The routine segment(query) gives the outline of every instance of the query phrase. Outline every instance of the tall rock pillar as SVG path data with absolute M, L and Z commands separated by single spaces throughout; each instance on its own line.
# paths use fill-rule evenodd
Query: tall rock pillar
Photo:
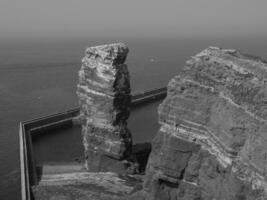
M 80 106 L 80 117 L 82 120 L 82 128 L 83 142 L 85 150 L 86 168 L 90 171 L 102 171 L 101 168 L 104 164 L 109 165 L 107 160 L 121 160 L 128 156 L 131 152 L 132 141 L 130 132 L 127 128 L 127 123 L 126 121 L 129 116 L 131 99 L 130 78 L 126 63 L 124 64 L 129 51 L 126 45 L 120 43 L 115 44 L 105 45 L 87 48 L 85 52 L 85 56 L 82 60 L 82 66 L 79 72 L 79 80 L 77 92 Z

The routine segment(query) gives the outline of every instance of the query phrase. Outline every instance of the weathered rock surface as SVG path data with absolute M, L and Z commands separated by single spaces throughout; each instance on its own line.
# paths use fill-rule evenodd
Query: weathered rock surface
M 119 160 L 130 155 L 132 142 L 131 135 L 127 127 L 127 123 L 126 121 L 129 116 L 130 110 L 131 95 L 130 84 L 130 79 L 127 67 L 124 63 L 126 59 L 129 50 L 126 45 L 120 43 L 93 47 L 86 49 L 85 56 L 82 60 L 82 66 L 79 72 L 79 82 L 77 92 L 81 109 L 80 114 L 80 119 L 82 119 L 82 125 L 83 141 L 85 149 L 86 163 L 87 169 L 91 171 L 109 171 L 108 167 L 121 168 L 120 164 L 114 164 L 110 158 L 114 158 Z
M 39 200 L 77 200 L 75 199 L 84 200 L 123 200 L 127 199 L 127 195 L 131 194 L 135 190 L 135 186 L 136 187 L 142 183 L 138 179 L 120 176 L 114 173 L 108 172 L 88 172 L 80 171 L 78 172 L 51 174 L 43 175 L 42 179 L 37 186 L 33 186 L 32 189 L 34 199 Z
M 151 153 L 146 170 L 146 178 L 143 191 L 136 194 L 132 199 L 167 200 L 259 200 L 267 199 L 267 187 L 266 177 L 267 169 L 267 63 L 257 57 L 246 55 L 234 50 L 228 50 L 211 47 L 193 57 L 187 62 L 182 73 L 171 80 L 168 85 L 168 96 L 159 107 L 159 122 L 162 126 L 153 141 Z

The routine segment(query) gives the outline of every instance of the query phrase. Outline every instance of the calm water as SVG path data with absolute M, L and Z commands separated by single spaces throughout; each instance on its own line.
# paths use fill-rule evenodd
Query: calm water
M 81 39 L 57 40 L 30 40 L 6 42 L 0 41 L 0 152 L 0 199 L 19 199 L 20 191 L 19 145 L 18 132 L 18 123 L 21 121 L 62 111 L 77 106 L 77 98 L 75 93 L 77 81 L 77 72 L 80 67 L 80 60 L 83 55 L 84 47 L 100 44 L 119 41 L 118 39 L 82 38 Z M 130 53 L 127 61 L 131 75 L 131 81 L 133 92 L 165 86 L 170 78 L 179 73 L 186 60 L 208 46 L 220 46 L 226 48 L 236 48 L 248 53 L 257 55 L 267 59 L 267 38 L 211 38 L 199 39 L 191 38 L 169 39 L 122 39 L 130 47 Z M 129 124 L 136 142 L 150 140 L 157 130 L 156 113 L 155 109 L 157 105 L 146 107 L 143 108 L 142 119 L 134 116 L 137 115 L 134 111 L 129 121 Z M 63 150 L 59 147 L 56 151 Z
M 46 164 L 61 163 L 71 163 L 76 161 L 81 162 L 83 159 L 83 150 L 81 130 L 81 126 L 75 126 L 58 129 L 43 133 L 39 135 L 33 137 L 33 149 L 36 163 L 39 167 Z M 128 122 L 128 126 L 132 133 L 134 143 L 147 142 L 151 141 L 154 135 L 159 129 L 159 125 L 157 122 L 157 108 L 159 104 L 163 100 L 159 100 L 152 103 L 145 105 L 137 107 L 131 111 L 131 116 Z M 144 126 L 144 122 L 147 124 Z

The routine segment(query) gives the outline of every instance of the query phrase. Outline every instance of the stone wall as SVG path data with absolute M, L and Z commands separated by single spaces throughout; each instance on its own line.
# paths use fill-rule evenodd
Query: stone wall
M 237 51 L 210 47 L 190 59 L 186 64 L 182 73 L 171 80 L 168 85 L 168 93 L 167 97 L 158 109 L 161 127 L 152 144 L 152 149 L 146 170 L 146 177 L 143 191 L 135 194 L 132 199 L 162 200 L 267 200 L 266 192 L 267 188 L 266 179 L 267 167 L 267 126 L 266 122 L 267 116 L 267 63 L 259 58 L 243 54 Z
M 105 169 L 104 165 L 111 165 L 110 160 L 120 160 L 130 155 L 132 143 L 131 135 L 127 127 L 127 123 L 126 121 L 129 116 L 131 99 L 130 78 L 126 63 L 124 64 L 129 50 L 126 45 L 120 43 L 86 48 L 85 56 L 82 60 L 82 66 L 79 72 L 79 80 L 77 92 L 80 106 L 80 118 L 82 121 L 82 128 L 83 142 L 85 150 L 86 166 L 89 171 L 101 171 Z

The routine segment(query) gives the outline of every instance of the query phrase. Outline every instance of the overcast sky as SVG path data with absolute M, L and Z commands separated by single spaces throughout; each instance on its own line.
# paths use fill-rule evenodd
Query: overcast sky
M 158 36 L 164 37 L 210 35 L 214 36 L 235 35 L 267 35 L 267 0 L 0 0 L 0 37 L 38 37 L 69 36 L 73 37 L 78 36 L 133 36 L 137 37 Z

